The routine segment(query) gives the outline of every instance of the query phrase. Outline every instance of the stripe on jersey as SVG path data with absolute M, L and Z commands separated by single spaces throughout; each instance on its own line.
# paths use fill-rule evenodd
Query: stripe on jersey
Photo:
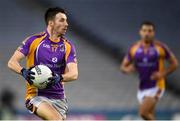
M 136 54 L 137 50 L 140 46 L 139 45 L 135 45 L 131 48 L 130 52 L 131 58 L 134 58 L 135 54 Z
M 41 41 L 36 50 L 36 59 L 38 63 L 38 53 L 40 45 L 44 42 L 44 41 L 45 40 Z
M 29 68 L 33 66 L 34 66 L 35 55 L 35 51 L 38 46 L 43 40 L 46 36 L 46 34 L 42 35 L 41 37 L 37 38 L 31 43 L 29 53 L 27 57 L 27 63 L 26 64 L 27 68 Z M 37 92 L 38 90 L 35 86 L 28 84 L 30 83 L 26 83 L 26 97 L 24 98 L 28 99 L 35 96 L 36 94 L 37 96 Z
M 158 62 L 159 66 L 159 70 L 160 72 L 163 71 L 164 67 L 164 60 L 165 52 L 163 48 L 158 45 L 155 45 L 155 47 L 158 53 L 159 57 L 159 61 Z M 160 89 L 164 89 L 165 87 L 165 79 L 163 78 L 159 80 L 157 80 L 156 86 L 160 88 Z
M 66 62 L 70 54 L 71 50 L 71 45 L 66 41 L 64 41 L 65 46 L 66 50 L 65 58 Z

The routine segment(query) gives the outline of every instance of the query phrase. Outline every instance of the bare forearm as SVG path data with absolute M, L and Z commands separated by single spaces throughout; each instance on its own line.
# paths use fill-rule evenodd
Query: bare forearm
M 122 66 L 120 68 L 121 72 L 126 73 L 128 72 L 126 67 Z
M 8 66 L 12 71 L 13 71 L 19 74 L 21 73 L 21 71 L 22 67 L 20 66 L 19 62 L 14 61 L 10 60 L 9 59 Z
M 178 64 L 172 64 L 174 65 L 170 65 L 168 68 L 164 69 L 163 73 L 164 73 L 165 76 L 167 76 L 176 70 L 178 66 Z
M 169 61 L 169 65 L 166 69 L 165 68 L 163 72 L 165 77 L 166 76 L 167 76 L 176 70 L 179 64 L 178 65 L 178 61 L 174 55 L 173 54 Z
M 73 72 L 68 72 L 62 75 L 63 79 L 63 82 L 68 82 L 72 81 L 77 80 L 78 76 L 78 74 Z
M 133 60 L 130 61 L 127 57 L 127 55 L 123 60 L 123 61 L 120 67 L 121 72 L 126 73 L 131 73 L 135 71 L 135 68 L 133 62 L 132 64 Z
M 8 67 L 13 71 L 19 74 L 21 73 L 22 66 L 20 64 L 20 60 L 21 60 L 25 57 L 21 52 L 16 50 L 13 55 L 8 62 Z
M 131 64 L 126 66 L 122 65 L 120 68 L 121 72 L 126 73 L 131 73 L 135 72 L 135 68 L 133 64 Z

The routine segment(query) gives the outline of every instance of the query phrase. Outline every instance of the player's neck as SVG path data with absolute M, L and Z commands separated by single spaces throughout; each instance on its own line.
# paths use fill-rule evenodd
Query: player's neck
M 47 32 L 49 33 L 49 39 L 54 42 L 56 42 L 56 43 L 60 41 L 60 37 L 62 36 L 59 35 L 51 29 L 49 28 L 47 28 Z
M 143 40 L 141 42 L 144 47 L 150 47 L 152 45 L 153 41 L 149 41 Z

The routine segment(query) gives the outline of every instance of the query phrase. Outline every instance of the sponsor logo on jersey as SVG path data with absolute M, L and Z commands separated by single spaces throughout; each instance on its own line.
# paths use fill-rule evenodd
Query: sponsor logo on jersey
M 64 44 L 62 44 L 58 47 L 60 47 L 60 51 L 63 52 L 65 51 L 65 47 Z
M 52 60 L 53 63 L 56 63 L 58 61 L 57 57 L 53 57 Z
M 48 48 L 49 50 L 50 46 L 50 45 L 44 43 L 43 46 L 44 48 Z
M 143 60 L 144 63 L 147 63 L 148 62 L 148 58 L 146 57 L 144 57 Z

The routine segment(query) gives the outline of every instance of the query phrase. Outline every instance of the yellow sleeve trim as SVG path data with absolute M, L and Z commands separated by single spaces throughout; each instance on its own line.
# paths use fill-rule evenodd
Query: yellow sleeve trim
M 66 54 L 65 55 L 65 60 L 67 61 L 68 58 L 71 50 L 71 45 L 67 42 L 65 40 L 64 44 L 65 43 Z

